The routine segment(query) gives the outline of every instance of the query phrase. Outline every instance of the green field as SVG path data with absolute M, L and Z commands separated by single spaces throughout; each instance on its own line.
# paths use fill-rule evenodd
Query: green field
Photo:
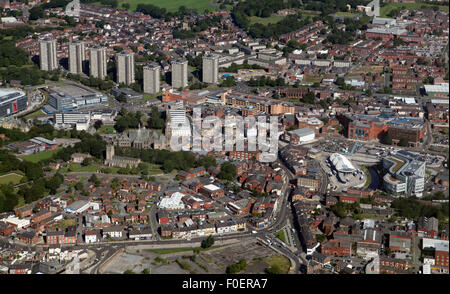
M 15 185 L 18 184 L 23 177 L 22 175 L 15 173 L 7 173 L 9 174 L 1 175 L 0 178 L 0 184 L 7 184 L 11 182 Z
M 405 7 L 405 9 L 412 10 L 421 8 L 423 6 L 430 7 L 434 6 L 433 4 L 417 3 L 392 3 L 380 8 L 380 17 L 386 17 L 389 12 L 393 10 L 401 7 Z M 437 5 L 441 11 L 449 11 L 449 7 L 445 5 Z
M 100 168 L 99 165 L 93 164 L 87 166 L 83 166 L 80 164 L 73 164 L 73 163 L 66 167 L 62 168 L 61 171 L 64 172 L 95 172 Z
M 350 12 L 346 12 L 338 11 L 339 12 L 334 13 L 338 16 L 342 17 L 353 18 L 357 16 L 358 14 Z
M 130 11 L 134 11 L 138 4 L 151 4 L 161 8 L 166 8 L 167 12 L 172 12 L 177 11 L 180 6 L 184 6 L 191 9 L 196 9 L 200 12 L 202 12 L 206 9 L 213 11 L 218 9 L 218 7 L 211 6 L 212 0 L 167 0 L 163 1 L 159 0 L 119 0 L 119 4 L 118 8 L 122 8 L 123 3 L 130 3 Z M 100 2 L 95 2 L 95 4 L 100 4 Z
M 275 255 L 274 256 L 268 257 L 266 257 L 263 261 L 267 262 L 270 266 L 279 266 L 282 270 L 284 273 L 288 273 L 289 269 L 291 265 L 289 259 L 283 256 Z
M 20 157 L 24 160 L 36 163 L 42 160 L 49 159 L 56 153 L 60 150 L 58 149 L 53 149 L 55 150 L 50 150 L 37 153 L 24 156 Z
M 278 232 L 274 235 L 283 242 L 286 243 L 286 239 L 284 230 L 282 230 Z
M 264 25 L 268 25 L 269 23 L 274 24 L 278 22 L 284 18 L 285 17 L 281 16 L 274 15 L 266 18 L 263 18 L 255 16 L 250 17 L 250 24 L 260 23 L 260 24 Z
M 115 128 L 114 130 L 114 126 L 108 125 L 102 125 L 97 131 L 97 133 L 101 134 L 105 133 L 106 134 L 112 134 L 116 133 Z
M 42 116 L 46 115 L 46 113 L 44 111 L 40 110 L 33 112 L 25 116 L 24 118 L 28 119 L 30 118 Z
M 191 251 L 196 248 L 172 248 L 168 249 L 148 249 L 147 251 L 157 254 L 166 254 L 175 253 Z

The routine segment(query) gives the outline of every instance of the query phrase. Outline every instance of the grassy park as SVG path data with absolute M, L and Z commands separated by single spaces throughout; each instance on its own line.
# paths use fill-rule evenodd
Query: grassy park
M 268 25 L 269 23 L 274 24 L 278 22 L 284 18 L 284 16 L 283 16 L 274 15 L 269 17 L 263 18 L 255 16 L 250 17 L 250 24 L 260 23 L 260 24 L 264 25 Z
M 284 230 L 280 230 L 282 231 L 279 231 L 274 235 L 283 242 L 286 243 L 286 238 Z
M 267 257 L 263 260 L 267 263 L 272 267 L 275 267 L 273 266 L 280 268 L 283 273 L 287 274 L 291 265 L 289 259 L 283 256 L 278 255 L 274 255 L 274 256 Z
M 172 12 L 177 11 L 180 6 L 184 6 L 191 9 L 196 9 L 200 12 L 204 12 L 207 8 L 210 11 L 217 10 L 217 7 L 211 6 L 212 0 L 167 0 L 163 1 L 159 0 L 119 0 L 119 4 L 118 8 L 122 8 L 123 3 L 130 3 L 130 11 L 134 11 L 138 4 L 151 4 L 161 8 L 165 8 L 168 12 Z M 100 2 L 96 2 L 96 4 L 100 4 Z
M 437 5 L 421 3 L 420 2 L 418 3 L 391 3 L 385 6 L 380 8 L 380 17 L 387 17 L 387 16 L 392 10 L 397 9 L 403 7 L 409 10 L 420 9 L 421 7 L 425 7 L 430 8 L 434 6 L 438 6 L 440 11 L 449 11 L 449 7 L 446 5 Z
M 95 172 L 100 168 L 99 165 L 95 164 L 87 165 L 88 166 L 83 166 L 80 164 L 71 163 L 68 167 L 65 167 L 60 170 L 63 172 Z
M 350 12 L 337 11 L 335 14 L 340 17 L 353 18 L 357 16 L 358 14 Z
M 0 175 L 0 184 L 7 184 L 11 182 L 15 185 L 18 184 L 23 177 L 23 175 L 21 175 L 15 172 L 11 172 L 11 173 Z
M 97 131 L 97 133 L 102 134 L 112 134 L 116 133 L 115 128 L 114 130 L 114 126 L 110 125 L 102 125 Z
M 60 150 L 58 149 L 53 149 L 55 150 L 50 150 L 32 154 L 23 156 L 21 158 L 24 160 L 36 163 L 42 160 L 49 159 L 56 153 Z

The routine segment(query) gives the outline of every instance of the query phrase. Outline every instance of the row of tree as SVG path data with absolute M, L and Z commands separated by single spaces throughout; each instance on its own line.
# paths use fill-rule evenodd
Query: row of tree
M 263 69 L 265 68 L 256 64 L 250 65 L 246 59 L 244 62 L 244 63 L 239 65 L 235 63 L 233 63 L 227 68 L 220 68 L 219 72 L 228 72 L 237 73 L 239 69 Z
M 116 121 L 114 127 L 115 128 L 117 132 L 121 133 L 126 130 L 130 128 L 137 128 L 142 124 L 141 120 L 144 115 L 143 113 L 139 111 L 135 112 L 128 112 L 124 109 L 122 109 L 119 113 L 116 119 Z
M 138 4 L 135 11 L 144 13 L 145 14 L 149 15 L 154 18 L 169 20 L 173 17 L 184 17 L 185 15 L 196 14 L 198 10 L 194 9 L 190 9 L 185 7 L 187 6 L 180 6 L 177 11 L 173 12 L 168 12 L 165 8 L 161 8 L 152 4 Z

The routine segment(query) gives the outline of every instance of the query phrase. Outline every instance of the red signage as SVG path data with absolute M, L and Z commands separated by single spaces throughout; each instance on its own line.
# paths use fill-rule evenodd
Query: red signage
M 17 112 L 18 108 L 17 110 L 17 101 L 13 102 L 13 111 L 14 113 Z

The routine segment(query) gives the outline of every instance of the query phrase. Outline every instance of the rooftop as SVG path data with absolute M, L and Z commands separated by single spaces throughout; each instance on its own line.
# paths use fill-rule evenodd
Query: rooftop
M 352 163 L 344 156 L 342 154 L 336 153 L 332 153 L 334 154 L 330 155 L 330 160 L 336 169 L 337 171 L 342 172 L 348 173 L 356 170 Z

